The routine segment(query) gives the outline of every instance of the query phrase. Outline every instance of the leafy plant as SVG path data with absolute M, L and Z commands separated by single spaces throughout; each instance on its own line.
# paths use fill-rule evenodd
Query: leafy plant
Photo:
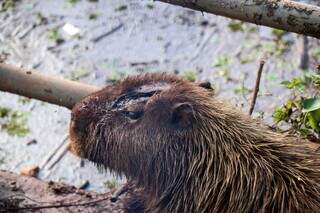
M 88 16 L 89 20 L 96 20 L 98 18 L 99 14 L 97 13 L 92 12 L 92 14 L 91 12 Z
M 281 40 L 282 38 L 287 32 L 282 30 L 277 29 L 273 29 L 272 32 L 273 35 L 275 36 L 277 40 Z
M 320 126 L 319 128 L 320 120 L 320 98 L 311 98 L 302 101 L 302 107 L 303 105 L 302 113 L 304 113 L 306 117 L 305 121 L 308 126 L 317 131 L 320 131 Z
M 145 6 L 149 9 L 153 9 L 154 7 L 154 5 L 150 3 Z
M 252 91 L 252 90 L 242 85 L 234 89 L 234 93 L 237 94 L 246 94 Z
M 231 61 L 230 60 L 227 56 L 223 55 L 222 55 L 218 57 L 217 57 L 213 64 L 214 67 L 224 67 L 224 68 L 230 65 Z
M 228 23 L 228 27 L 231 31 L 236 32 L 240 31 L 244 31 L 243 26 L 243 22 L 239 21 L 231 21 Z
M 118 71 L 112 71 L 108 77 L 106 81 L 106 83 L 113 83 L 122 79 L 126 77 L 127 76 L 124 72 Z
M 0 107 L 0 130 L 4 130 L 5 131 L 10 135 L 25 136 L 29 131 L 27 124 L 28 113 L 27 112 L 17 111 L 7 108 L 3 107 Z
M 220 55 L 215 59 L 213 63 L 213 67 L 217 68 L 217 73 L 219 76 L 224 77 L 227 81 L 231 80 L 230 75 L 230 66 L 232 61 L 231 60 L 227 55 Z
M 80 1 L 81 0 L 68 0 L 69 3 L 73 5 L 74 5 Z
M 187 71 L 183 73 L 183 78 L 184 78 L 189 81 L 193 82 L 196 81 L 196 73 L 193 71 Z
M 320 75 L 316 74 L 306 74 L 301 77 L 296 77 L 292 79 L 287 81 L 283 81 L 281 84 L 294 92 L 298 92 L 299 94 L 290 99 L 282 106 L 275 108 L 273 115 L 273 118 L 276 125 L 282 122 L 289 124 L 291 128 L 294 132 L 306 137 L 315 138 L 320 140 L 320 97 L 317 97 L 318 92 L 320 84 Z M 314 90 L 316 92 L 314 94 L 306 95 L 306 87 L 310 91 Z
M 118 7 L 114 10 L 119 12 L 124 11 L 128 9 L 128 6 L 126 5 L 122 5 Z
M 40 25 L 43 24 L 47 24 L 48 23 L 48 19 L 40 12 L 38 12 L 35 14 L 37 19 L 37 23 Z
M 74 80 L 78 80 L 82 78 L 86 77 L 90 75 L 90 72 L 89 71 L 82 68 L 81 68 L 71 71 L 69 76 L 67 76 L 69 79 Z
M 57 44 L 60 44 L 64 42 L 64 40 L 60 34 L 57 28 L 55 28 L 53 29 L 48 32 L 48 39 L 53 41 Z
M 286 88 L 291 89 L 296 89 L 303 90 L 305 87 L 305 83 L 303 79 L 299 77 L 295 77 L 297 78 L 294 78 L 290 80 L 283 81 L 280 83 L 286 87 Z
M 0 7 L 1 5 L 0 10 L 1 11 L 5 11 L 11 8 L 14 8 L 15 7 L 17 2 L 21 0 L 2 0 L 4 1 L 0 1 Z

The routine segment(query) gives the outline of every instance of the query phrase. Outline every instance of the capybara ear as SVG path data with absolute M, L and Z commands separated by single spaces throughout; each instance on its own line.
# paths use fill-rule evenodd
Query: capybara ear
M 193 121 L 195 120 L 195 116 L 193 108 L 191 104 L 189 103 L 179 103 L 174 106 L 172 114 L 172 120 L 171 118 L 172 123 L 178 127 L 182 128 L 186 128 L 191 126 Z
M 206 89 L 210 91 L 214 91 L 214 90 L 210 82 L 208 81 L 205 81 L 198 83 L 198 87 L 199 86 Z

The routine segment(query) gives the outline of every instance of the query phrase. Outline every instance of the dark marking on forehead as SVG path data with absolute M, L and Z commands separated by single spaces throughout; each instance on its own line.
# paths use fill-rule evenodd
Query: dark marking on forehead
M 158 91 L 153 91 L 149 92 L 139 93 L 135 91 L 134 91 L 127 93 L 121 96 L 116 100 L 114 102 L 112 105 L 111 109 L 120 108 L 124 106 L 127 103 L 132 100 L 136 100 L 142 98 L 147 98 L 152 96 L 153 94 L 157 92 Z
M 170 84 L 166 82 L 157 82 L 153 84 L 151 84 L 141 85 L 141 86 L 134 88 L 130 90 L 126 93 L 117 98 L 111 105 L 111 109 L 117 109 L 125 107 L 126 105 L 132 101 L 142 101 L 146 100 L 151 97 L 156 93 L 170 88 Z

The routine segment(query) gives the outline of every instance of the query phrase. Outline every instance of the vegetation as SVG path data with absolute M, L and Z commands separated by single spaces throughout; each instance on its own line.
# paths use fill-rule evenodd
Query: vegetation
M 17 5 L 15 4 L 21 0 L 2 0 L 4 1 L 0 1 L 0 12 L 5 11 L 11 8 L 13 8 Z
M 3 107 L 0 107 L 0 130 L 2 130 L 6 131 L 9 135 L 24 136 L 29 132 L 29 129 L 27 123 L 28 113 Z
M 318 97 L 319 93 L 320 85 L 320 74 L 313 74 L 307 73 L 300 77 L 296 77 L 292 79 L 287 81 L 283 81 L 281 84 L 287 88 L 292 91 L 293 95 L 288 101 L 281 106 L 276 108 L 273 113 L 273 117 L 275 124 L 279 125 L 285 123 L 289 125 L 289 130 L 290 130 L 303 136 L 313 140 L 319 140 L 320 136 L 320 98 Z
M 116 11 L 120 11 L 118 12 L 123 11 L 124 11 L 128 9 L 128 6 L 126 5 L 122 5 L 118 7 L 114 10 Z
M 192 82 L 196 81 L 196 77 L 197 79 L 196 74 L 195 72 L 190 70 L 191 71 L 185 71 L 182 76 L 183 78 L 187 80 Z
M 74 5 L 80 1 L 81 0 L 68 0 L 69 3 L 73 5 Z
M 90 75 L 90 72 L 88 70 L 81 68 L 74 70 L 69 73 L 70 74 L 66 76 L 68 79 L 73 80 L 78 80 L 82 78 L 86 77 Z
M 52 29 L 48 32 L 48 39 L 56 43 L 56 44 L 60 44 L 64 42 L 64 40 L 59 32 L 60 31 L 56 28 Z

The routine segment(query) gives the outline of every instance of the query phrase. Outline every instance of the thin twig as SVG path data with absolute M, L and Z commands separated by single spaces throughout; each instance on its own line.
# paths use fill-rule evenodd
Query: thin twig
M 92 41 L 96 43 L 97 42 L 98 42 L 104 38 L 112 34 L 122 28 L 124 25 L 125 24 L 121 23 L 120 24 L 113 28 L 109 31 L 105 33 L 102 33 L 104 34 L 98 36 L 98 37 L 92 39 Z
M 39 166 L 40 169 L 43 169 L 55 155 L 58 152 L 68 139 L 68 135 L 66 135 L 59 145 L 47 156 Z
M 130 183 L 127 183 L 119 189 L 115 191 L 110 199 L 111 202 L 116 202 L 121 195 L 129 191 L 130 187 Z
M 53 168 L 65 155 L 69 149 L 70 148 L 70 144 L 68 143 L 66 143 L 61 149 L 59 153 L 58 152 L 57 157 L 55 161 L 49 166 L 48 167 L 49 170 Z
M 260 64 L 258 71 L 255 85 L 254 92 L 250 108 L 249 113 L 249 115 L 252 115 L 256 102 L 257 97 L 259 90 L 261 77 L 263 69 L 265 62 L 266 61 L 262 60 L 261 59 Z

